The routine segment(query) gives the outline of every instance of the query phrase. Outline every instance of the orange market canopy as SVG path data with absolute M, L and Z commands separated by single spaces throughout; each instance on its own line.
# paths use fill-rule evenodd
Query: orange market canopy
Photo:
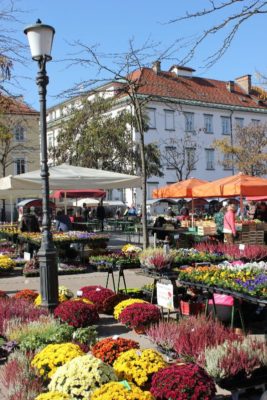
M 193 197 L 203 198 L 216 197 L 232 197 L 239 196 L 243 197 L 248 196 L 262 196 L 267 195 L 267 179 L 259 177 L 246 175 L 242 173 L 237 173 L 239 174 L 219 179 L 193 188 L 192 193 Z
M 155 189 L 152 194 L 153 199 L 154 198 L 187 198 L 198 197 L 192 195 L 192 189 L 196 187 L 200 187 L 205 184 L 207 183 L 207 181 L 199 179 L 193 178 L 188 179 L 183 181 L 179 181 L 173 184 L 165 186 L 161 188 Z

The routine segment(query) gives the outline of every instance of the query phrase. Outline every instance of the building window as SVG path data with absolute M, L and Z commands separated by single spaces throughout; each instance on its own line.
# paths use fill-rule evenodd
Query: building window
M 231 170 L 233 169 L 232 165 L 233 159 L 232 154 L 224 154 L 223 163 L 224 170 Z
M 214 170 L 215 168 L 214 158 L 215 150 L 213 149 L 205 149 L 206 157 L 206 169 L 209 170 Z
M 15 167 L 15 174 L 20 175 L 18 174 L 22 174 L 26 172 L 26 162 L 24 158 L 19 158 L 14 161 Z
M 165 130 L 175 130 L 174 123 L 174 111 L 170 110 L 164 110 L 165 114 Z
M 14 129 L 14 137 L 16 141 L 24 141 L 25 137 L 25 128 L 23 126 L 17 125 Z
M 244 118 L 235 118 L 235 123 L 236 127 L 243 128 L 244 126 Z
M 156 109 L 154 108 L 147 108 L 147 112 L 149 121 L 148 120 L 149 129 L 156 129 Z
M 189 147 L 187 148 L 186 149 L 186 166 L 188 171 L 196 169 L 196 149 L 193 147 Z
M 188 132 L 193 132 L 194 130 L 194 113 L 189 112 L 185 112 L 184 114 L 185 118 L 185 131 Z
M 213 115 L 205 114 L 204 115 L 204 129 L 205 133 L 213 133 Z
M 231 133 L 231 121 L 230 117 L 226 117 L 222 116 L 221 118 L 222 130 L 222 134 L 225 135 L 230 135 Z
M 47 146 L 48 144 L 48 149 L 52 148 L 53 146 L 53 135 L 48 135 L 48 141 Z
M 152 199 L 152 196 L 153 190 L 158 189 L 158 187 L 159 183 L 157 182 L 148 182 L 147 185 L 147 199 Z
M 258 127 L 259 126 L 261 121 L 257 119 L 251 119 L 251 122 L 254 127 Z

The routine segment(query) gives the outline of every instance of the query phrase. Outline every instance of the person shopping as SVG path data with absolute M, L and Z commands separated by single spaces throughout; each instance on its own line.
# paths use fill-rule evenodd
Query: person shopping
M 227 206 L 227 211 L 224 216 L 224 226 L 223 230 L 224 234 L 224 241 L 229 244 L 233 244 L 236 237 L 236 234 L 235 217 L 237 209 L 235 205 L 231 204 Z

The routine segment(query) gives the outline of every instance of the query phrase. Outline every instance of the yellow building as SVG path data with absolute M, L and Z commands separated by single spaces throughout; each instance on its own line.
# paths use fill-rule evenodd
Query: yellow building
M 39 113 L 24 103 L 23 98 L 19 97 L 14 98 L 1 95 L 0 98 L 0 177 L 11 175 L 15 175 L 35 170 L 40 168 L 40 147 L 39 124 Z M 9 214 L 9 205 L 7 201 L 6 207 L 7 217 Z M 0 201 L 0 207 L 2 206 Z

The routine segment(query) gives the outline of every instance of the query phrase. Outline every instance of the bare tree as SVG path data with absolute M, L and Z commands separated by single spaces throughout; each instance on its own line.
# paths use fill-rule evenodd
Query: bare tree
M 199 159 L 199 153 L 198 151 L 200 147 L 198 143 L 194 140 L 192 138 L 189 134 L 185 134 L 184 138 L 175 138 L 171 137 L 163 142 L 164 149 L 162 153 L 162 159 L 165 161 L 166 167 L 174 170 L 178 181 L 181 181 L 190 177 L 192 171 L 196 169 L 196 165 Z
M 182 62 L 185 63 L 190 62 L 199 46 L 205 41 L 217 34 L 223 32 L 224 36 L 215 52 L 206 60 L 206 65 L 210 66 L 223 56 L 230 46 L 241 27 L 243 25 L 251 18 L 263 14 L 267 14 L 267 1 L 257 0 L 201 0 L 201 5 L 196 12 L 186 12 L 185 15 L 171 19 L 168 23 L 178 23 L 185 20 L 188 21 L 193 21 L 206 18 L 208 26 L 200 35 L 195 38 L 192 45 Z M 218 16 L 220 22 L 214 23 Z
M 267 155 L 266 151 L 267 147 L 267 124 L 261 124 L 255 125 L 251 124 L 243 128 L 239 127 L 236 128 L 233 137 L 233 144 L 227 139 L 213 141 L 214 147 L 218 148 L 223 154 L 225 158 L 219 162 L 226 168 L 231 169 L 233 168 L 239 171 L 253 176 L 258 175 L 263 175 L 267 174 Z
M 102 85 L 104 93 L 111 92 L 116 98 L 118 105 L 123 104 L 123 106 L 129 109 L 133 116 L 132 122 L 135 129 L 135 140 L 138 144 L 138 148 L 140 152 L 140 164 L 142 191 L 142 221 L 143 229 L 144 247 L 148 247 L 147 215 L 146 204 L 147 198 L 146 187 L 147 175 L 146 158 L 145 135 L 148 128 L 147 119 L 147 105 L 154 98 L 149 93 L 141 91 L 146 85 L 146 79 L 143 74 L 137 74 L 135 70 L 142 71 L 147 60 L 152 59 L 158 59 L 158 48 L 156 44 L 148 42 L 139 48 L 135 48 L 132 40 L 129 41 L 129 52 L 118 54 L 103 54 L 98 51 L 97 47 L 93 46 L 88 46 L 79 42 L 74 45 L 80 47 L 82 56 L 78 54 L 71 60 L 71 64 L 97 69 L 98 74 L 96 78 L 79 83 L 80 84 L 62 95 L 76 95 L 89 89 L 92 93 L 95 87 L 95 93 L 99 93 L 101 89 L 96 85 Z

